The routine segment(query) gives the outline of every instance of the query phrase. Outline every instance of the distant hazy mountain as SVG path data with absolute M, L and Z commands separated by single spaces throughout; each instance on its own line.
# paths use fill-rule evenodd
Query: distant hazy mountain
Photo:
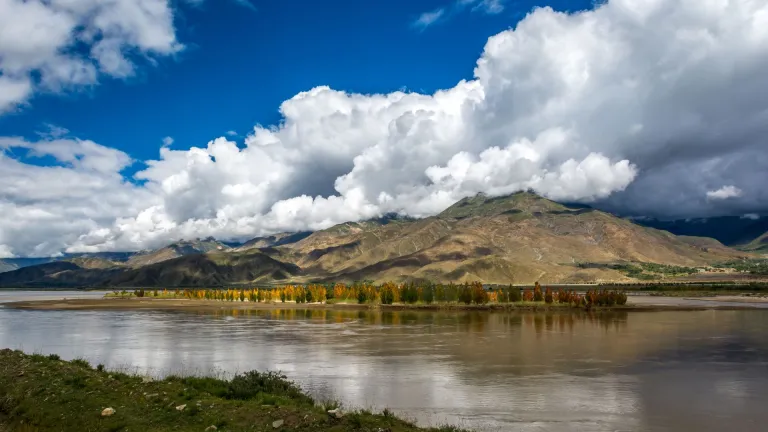
M 752 251 L 762 253 L 768 253 L 768 231 L 760 236 L 753 240 L 753 241 L 742 247 L 742 249 L 748 251 Z
M 2 260 L 0 260 L 0 273 L 11 271 L 15 270 L 19 268 L 16 264 Z
M 663 221 L 652 219 L 639 219 L 635 221 L 641 225 L 671 232 L 676 235 L 682 235 L 714 238 L 726 245 L 733 246 L 746 245 L 764 234 L 768 231 L 768 217 L 754 219 L 745 217 L 729 216 L 723 217 L 691 219 L 668 221 Z
M 0 273 L 26 267 L 60 261 L 66 261 L 81 258 L 88 258 L 101 259 L 115 263 L 120 263 L 126 261 L 136 253 L 132 252 L 99 252 L 97 253 L 76 253 L 66 254 L 55 257 L 12 258 L 7 258 L 0 260 Z
M 24 268 L 0 274 L 0 286 L 13 287 L 210 287 L 247 282 L 255 283 L 270 282 L 288 279 L 300 274 L 300 269 L 295 265 L 278 261 L 257 250 L 243 252 L 212 252 L 205 254 L 191 254 L 135 268 L 124 266 L 85 268 L 80 266 L 77 262 L 65 261 L 53 262 Z

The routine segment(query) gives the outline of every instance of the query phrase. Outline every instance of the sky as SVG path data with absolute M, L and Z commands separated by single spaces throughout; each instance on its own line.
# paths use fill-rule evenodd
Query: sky
M 675 218 L 768 214 L 768 73 L 768 0 L 619 0 L 597 1 L 428 0 L 312 1 L 284 0 L 0 0 L 0 258 L 159 247 L 175 240 L 212 236 L 225 240 L 242 240 L 279 231 L 313 230 L 393 212 L 422 217 L 436 214 L 461 198 L 481 192 L 496 196 L 530 188 L 551 199 L 586 203 L 621 215 Z

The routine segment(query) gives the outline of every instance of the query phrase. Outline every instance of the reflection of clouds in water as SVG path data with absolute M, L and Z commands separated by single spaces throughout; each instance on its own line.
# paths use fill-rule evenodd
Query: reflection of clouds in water
M 197 313 L 102 311 L 84 312 L 0 310 L 0 346 L 23 347 L 26 351 L 55 352 L 66 358 L 82 357 L 112 367 L 131 365 L 157 374 L 234 372 L 250 370 L 281 370 L 320 399 L 339 399 L 347 406 L 389 408 L 427 424 L 452 423 L 475 429 L 500 430 L 655 430 L 678 424 L 691 430 L 690 416 L 698 416 L 703 423 L 720 424 L 712 415 L 728 418 L 731 412 L 746 418 L 755 417 L 766 401 L 768 382 L 752 379 L 759 369 L 746 369 L 739 377 L 720 363 L 755 367 L 763 354 L 748 349 L 749 343 L 734 344 L 733 334 L 747 334 L 757 343 L 766 343 L 766 334 L 753 328 L 765 324 L 765 318 L 740 312 L 617 314 L 574 314 L 386 313 L 314 311 L 218 311 L 213 314 Z M 717 409 L 707 408 L 714 401 Z
M 724 378 L 720 378 L 715 381 L 714 386 L 716 392 L 723 397 L 737 400 L 743 400 L 747 394 L 747 385 L 742 381 Z
M 650 430 L 670 430 L 711 432 L 720 431 L 755 431 L 764 430 L 768 417 L 765 407 L 768 402 L 768 377 L 764 367 L 749 365 L 728 365 L 709 363 L 678 368 L 644 376 L 638 390 L 638 394 L 643 404 L 645 429 Z

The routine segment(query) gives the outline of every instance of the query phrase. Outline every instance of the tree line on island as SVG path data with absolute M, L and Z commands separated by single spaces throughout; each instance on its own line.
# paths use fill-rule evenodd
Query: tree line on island
M 532 305 L 536 304 L 581 307 L 588 309 L 594 306 L 605 306 L 626 305 L 627 295 L 624 291 L 603 289 L 588 290 L 584 295 L 571 290 L 544 288 L 537 281 L 533 288 L 522 288 L 511 286 L 486 289 L 481 282 L 459 284 L 421 283 L 400 283 L 387 282 L 379 285 L 367 283 L 356 283 L 349 285 L 342 283 L 329 284 L 285 285 L 272 288 L 231 289 L 174 289 L 152 290 L 138 289 L 131 292 L 115 290 L 111 296 L 120 297 L 126 296 L 145 297 L 180 298 L 196 300 L 267 303 L 347 303 L 391 305 L 395 304 L 416 305 L 447 305 L 454 304 L 463 305 L 511 304 Z

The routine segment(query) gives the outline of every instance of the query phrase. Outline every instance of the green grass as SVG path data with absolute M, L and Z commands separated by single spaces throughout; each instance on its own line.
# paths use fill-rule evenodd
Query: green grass
M 730 261 L 712 266 L 719 268 L 732 268 L 737 271 L 757 275 L 768 275 L 768 259 L 761 259 L 750 259 Z
M 421 431 L 446 432 L 459 430 L 449 426 L 433 429 L 423 429 L 396 417 L 388 410 L 381 414 L 359 411 L 348 412 L 340 419 L 329 416 L 325 408 L 338 406 L 332 403 L 317 404 L 293 383 L 277 373 L 251 372 L 237 376 L 230 381 L 207 377 L 169 377 L 163 380 L 147 382 L 140 377 L 117 372 L 92 369 L 85 361 L 60 361 L 57 356 L 30 355 L 5 349 L 0 351 L 0 430 L 24 432 L 37 431 L 202 431 L 213 425 L 219 431 L 385 431 L 398 432 Z M 101 417 L 102 410 L 109 407 L 116 411 L 111 417 Z M 282 427 L 273 428 L 272 423 L 283 419 Z M 183 410 L 176 410 L 180 405 L 187 405 Z

